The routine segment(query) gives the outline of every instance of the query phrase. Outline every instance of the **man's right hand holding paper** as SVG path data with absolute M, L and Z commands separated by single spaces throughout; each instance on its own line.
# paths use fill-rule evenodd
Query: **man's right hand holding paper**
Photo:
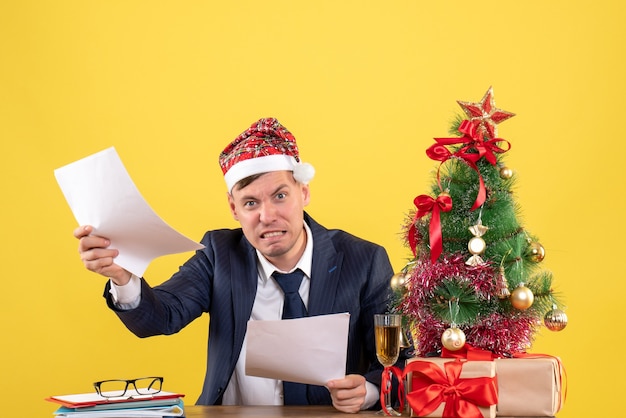
M 131 277 L 131 273 L 121 267 L 113 262 L 120 252 L 116 249 L 109 249 L 110 240 L 106 238 L 90 234 L 94 231 L 92 226 L 87 225 L 78 227 L 74 231 L 74 237 L 79 239 L 79 244 L 78 249 L 82 262 L 87 269 L 111 279 L 117 286 L 123 286 L 127 284 Z

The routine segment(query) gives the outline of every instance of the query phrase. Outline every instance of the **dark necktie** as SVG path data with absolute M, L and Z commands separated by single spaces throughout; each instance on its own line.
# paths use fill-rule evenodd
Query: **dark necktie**
M 298 291 L 304 275 L 300 268 L 291 273 L 285 274 L 276 272 L 272 275 L 284 292 L 284 303 L 282 319 L 288 319 L 299 318 L 307 316 L 306 308 L 300 296 Z M 298 383 L 284 381 L 283 385 L 284 405 L 305 405 L 309 404 L 306 392 L 306 385 Z

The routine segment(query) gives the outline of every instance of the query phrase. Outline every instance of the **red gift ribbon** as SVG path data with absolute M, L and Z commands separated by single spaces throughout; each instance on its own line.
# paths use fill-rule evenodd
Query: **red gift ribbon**
M 498 358 L 493 352 L 478 348 L 474 347 L 467 342 L 462 348 L 456 351 L 451 351 L 444 347 L 442 347 L 441 358 L 448 358 L 465 359 L 473 361 L 490 361 Z
M 415 221 L 420 218 L 432 212 L 432 214 L 429 226 L 429 236 L 431 252 L 431 261 L 434 262 L 440 255 L 442 251 L 442 237 L 440 215 L 440 211 L 447 212 L 452 209 L 452 200 L 450 196 L 446 194 L 441 194 L 435 199 L 427 195 L 420 195 L 415 198 L 414 203 L 417 208 L 413 221 L 409 230 L 408 237 L 409 244 L 415 258 L 417 254 L 416 247 L 417 243 Z
M 467 343 L 458 351 L 451 351 L 443 347 L 441 354 L 441 358 L 448 358 L 465 359 L 473 361 L 488 361 L 500 358 L 490 351 L 474 347 Z M 565 369 L 559 357 L 546 354 L 536 353 L 523 353 L 521 352 L 512 354 L 512 358 L 550 358 L 555 359 L 558 365 L 559 372 L 557 377 L 559 380 L 559 385 L 562 389 L 557 410 L 560 410 L 566 399 L 567 395 L 567 377 Z
M 392 383 L 391 380 L 393 375 L 395 375 L 398 381 L 398 395 L 400 403 L 400 412 L 402 412 L 404 408 L 404 401 L 405 397 L 404 392 L 403 376 L 402 372 L 398 367 L 394 366 L 387 366 L 384 370 L 382 376 L 380 396 L 380 402 L 383 410 L 386 415 L 391 415 L 387 410 L 385 406 L 385 396 L 391 392 Z
M 478 131 L 475 123 L 465 120 L 460 124 L 458 130 L 465 135 L 459 138 L 435 138 L 436 143 L 427 149 L 426 153 L 429 158 L 443 163 L 453 157 L 457 157 L 463 160 L 473 169 L 477 172 L 479 179 L 479 191 L 471 210 L 474 210 L 482 205 L 486 199 L 486 192 L 483 178 L 478 168 L 477 163 L 483 157 L 492 165 L 496 165 L 497 161 L 495 153 L 504 153 L 510 149 L 510 143 L 502 138 L 494 138 L 484 141 L 482 131 Z M 453 153 L 448 150 L 447 145 L 465 145 Z M 496 143 L 504 142 L 508 145 L 507 149 L 500 148 Z M 440 185 L 439 174 L 438 170 L 437 178 Z
M 414 361 L 407 364 L 404 370 L 404 374 L 412 373 L 412 390 L 407 395 L 407 400 L 417 416 L 424 416 L 433 412 L 445 401 L 445 405 L 442 417 L 484 418 L 478 406 L 486 407 L 497 404 L 498 399 L 496 382 L 494 377 L 480 377 L 463 379 L 459 378 L 464 363 L 457 359 L 444 364 L 444 370 L 432 362 L 422 361 Z

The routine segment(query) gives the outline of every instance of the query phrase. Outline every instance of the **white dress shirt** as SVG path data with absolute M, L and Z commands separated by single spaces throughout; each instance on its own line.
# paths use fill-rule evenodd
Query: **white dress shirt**
M 250 320 L 278 320 L 282 318 L 284 299 L 283 291 L 271 275 L 276 271 L 283 273 L 289 273 L 299 268 L 303 271 L 304 277 L 299 289 L 299 293 L 304 303 L 308 308 L 308 301 L 310 282 L 313 247 L 312 234 L 305 223 L 305 230 L 307 235 L 306 246 L 303 254 L 295 267 L 289 272 L 281 271 L 272 264 L 257 250 L 257 264 L 258 276 L 257 291 L 252 310 Z M 247 347 L 247 336 L 246 336 L 234 371 L 223 397 L 223 405 L 283 405 L 283 381 L 246 375 L 245 370 L 245 363 Z

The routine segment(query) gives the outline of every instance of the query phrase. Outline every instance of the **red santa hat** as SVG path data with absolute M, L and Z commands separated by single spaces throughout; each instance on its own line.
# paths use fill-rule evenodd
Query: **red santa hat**
M 300 162 L 299 153 L 295 138 L 291 133 L 274 118 L 263 118 L 254 123 L 227 146 L 220 154 L 219 161 L 229 192 L 230 192 L 236 183 L 243 179 L 252 175 L 275 171 L 293 171 L 295 180 L 306 185 L 313 177 L 316 170 L 309 164 Z

